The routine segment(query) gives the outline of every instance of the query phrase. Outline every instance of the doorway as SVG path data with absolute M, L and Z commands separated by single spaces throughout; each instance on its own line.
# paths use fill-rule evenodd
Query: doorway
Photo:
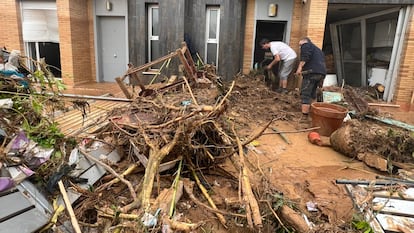
M 121 16 L 98 16 L 97 19 L 97 38 L 99 38 L 98 45 L 98 65 L 99 73 L 98 82 L 115 82 L 115 78 L 121 76 L 126 72 L 127 68 L 127 55 L 126 38 L 125 17 Z
M 286 21 L 257 21 L 256 26 L 256 33 L 254 55 L 254 60 L 253 64 L 256 66 L 260 66 L 260 64 L 265 58 L 265 53 L 266 51 L 262 49 L 259 45 L 260 39 L 261 41 L 264 37 L 270 40 L 271 41 L 283 41 L 285 37 L 285 35 Z

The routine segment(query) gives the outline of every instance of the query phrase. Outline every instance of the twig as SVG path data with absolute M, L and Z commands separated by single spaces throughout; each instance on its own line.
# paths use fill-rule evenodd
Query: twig
M 81 230 L 75 215 L 71 204 L 66 192 L 65 188 L 62 181 L 60 180 L 58 183 L 59 188 L 61 193 L 67 209 L 72 223 L 73 229 L 74 229 L 76 233 L 81 233 Z
M 272 129 L 275 133 L 279 133 L 279 135 L 287 144 L 291 144 L 291 143 L 288 138 L 283 134 L 285 133 L 280 133 L 280 131 L 275 127 L 272 128 Z
M 181 174 L 182 169 L 182 165 L 183 161 L 181 158 L 179 165 L 176 177 L 174 180 L 173 185 L 173 196 L 171 202 L 169 213 L 169 217 L 172 217 L 175 209 L 176 197 L 177 189 L 179 182 Z
M 290 232 L 286 227 L 283 222 L 277 214 L 273 209 L 269 201 L 269 200 L 264 201 L 266 202 L 269 208 L 273 214 L 279 222 L 281 225 L 286 231 L 286 232 Z
M 242 146 L 246 146 L 247 145 L 253 141 L 258 138 L 262 135 L 263 135 L 263 133 L 269 126 L 274 120 L 273 119 L 267 123 L 257 134 L 250 136 L 247 140 L 242 143 Z M 280 133 L 279 131 L 278 133 Z
M 230 215 L 232 216 L 246 218 L 246 215 L 238 214 L 224 211 L 217 209 L 212 208 L 209 206 L 198 200 L 194 195 L 192 189 L 193 191 L 194 182 L 190 181 L 188 178 L 184 178 L 183 180 L 184 184 L 184 189 L 192 201 L 196 204 L 203 207 L 212 212 L 221 214 L 226 215 Z
M 287 131 L 270 132 L 264 133 L 261 135 L 276 134 L 291 133 L 297 133 L 311 131 L 315 130 L 320 129 L 319 125 L 318 127 L 314 127 L 310 128 L 297 130 Z
M 84 156 L 103 167 L 104 168 L 109 172 L 119 179 L 121 181 L 126 184 L 134 200 L 137 200 L 137 196 L 132 185 L 129 181 L 125 179 L 109 166 L 106 164 L 97 159 L 85 151 L 81 149 L 80 150 L 80 151 Z
M 241 142 L 237 135 L 236 137 L 237 145 L 238 145 L 240 161 L 242 176 L 242 189 L 244 198 L 243 198 L 246 202 L 247 206 L 251 209 L 252 213 L 253 222 L 256 227 L 260 228 L 263 226 L 261 217 L 260 213 L 260 209 L 256 199 L 253 193 L 246 166 L 244 160 L 244 156 L 242 143 Z M 232 129 L 235 136 L 236 132 L 234 128 L 234 123 L 232 127 Z
M 167 225 L 172 229 L 170 230 L 174 230 L 174 232 L 192 232 L 205 223 L 206 222 L 202 221 L 197 223 L 192 223 L 180 222 L 173 219 L 170 219 L 166 216 L 165 216 L 161 219 L 163 219 L 163 223 Z
M 234 88 L 235 84 L 235 81 L 233 81 L 231 86 L 227 93 L 226 94 L 222 99 L 219 104 L 215 106 L 214 110 L 207 115 L 207 118 L 211 117 L 217 110 L 221 108 L 221 107 L 224 103 L 228 97 L 231 93 L 233 88 Z
M 376 173 L 372 172 L 357 168 L 349 167 L 350 166 L 346 166 L 337 170 L 341 170 L 350 169 L 354 170 L 367 173 L 368 174 L 372 174 L 376 175 Z
M 103 217 L 110 218 L 115 218 L 115 216 L 118 218 L 133 220 L 139 220 L 140 218 L 140 216 L 135 214 L 129 214 L 119 213 L 115 213 L 112 209 L 108 208 L 103 209 L 105 210 L 97 209 L 98 213 L 98 215 Z
M 193 100 L 195 105 L 198 106 L 199 106 L 197 101 L 193 94 L 192 90 L 186 78 L 184 76 L 183 79 L 185 82 L 191 96 Z
M 107 188 L 114 184 L 119 182 L 120 180 L 119 178 L 115 178 L 110 181 L 102 185 L 98 188 L 95 190 L 98 192 Z M 139 163 L 135 163 L 131 165 L 130 165 L 127 170 L 126 170 L 119 176 L 124 177 L 134 171 L 139 165 Z
M 217 209 L 217 208 L 214 202 L 211 198 L 206 189 L 201 183 L 199 179 L 194 170 L 192 170 L 192 173 L 195 180 L 202 193 L 205 197 L 206 198 L 210 205 L 213 209 Z M 222 214 L 218 213 L 216 213 L 216 217 L 217 216 L 219 220 L 225 228 L 227 228 L 226 224 L 226 220 Z
M 110 122 L 117 128 L 122 132 L 127 135 L 131 137 L 134 137 L 138 135 L 138 132 L 137 132 L 133 134 L 130 133 L 125 130 L 121 127 L 114 121 L 110 118 L 109 121 Z M 136 128 L 135 126 L 131 126 L 131 127 Z

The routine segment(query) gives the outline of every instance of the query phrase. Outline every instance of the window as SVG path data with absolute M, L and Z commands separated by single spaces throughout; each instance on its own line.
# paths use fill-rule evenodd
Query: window
M 211 64 L 218 65 L 219 38 L 220 18 L 220 11 L 219 7 L 207 7 L 206 16 L 206 38 L 205 55 L 205 59 L 206 63 Z
M 55 77 L 61 77 L 61 71 L 60 54 L 59 43 L 47 42 L 26 42 L 25 44 L 26 54 L 33 59 L 40 62 L 40 59 L 44 58 L 47 65 L 49 69 Z M 31 70 L 40 69 L 40 67 L 35 68 L 33 63 L 29 62 L 28 66 Z
M 149 5 L 148 8 L 148 39 L 148 61 L 152 61 L 160 57 L 160 53 L 159 48 L 160 45 L 159 38 L 160 27 L 159 22 L 159 6 L 157 5 Z
M 44 58 L 46 63 L 55 77 L 61 77 L 60 69 L 61 69 L 60 59 L 59 40 L 58 23 L 56 1 L 38 1 L 22 0 L 21 3 L 22 31 L 23 39 L 25 47 L 25 52 L 28 56 L 37 61 Z M 31 70 L 34 70 L 40 67 L 34 67 L 34 63 L 29 62 L 28 65 Z

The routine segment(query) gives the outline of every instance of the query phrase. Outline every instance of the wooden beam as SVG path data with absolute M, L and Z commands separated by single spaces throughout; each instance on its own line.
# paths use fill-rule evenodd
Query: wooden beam
M 115 79 L 118 84 L 120 88 L 124 94 L 128 99 L 132 99 L 132 95 L 129 93 L 128 89 L 123 82 L 123 79 L 120 77 L 119 77 L 115 78 Z
M 368 103 L 369 106 L 373 106 L 386 107 L 394 107 L 398 108 L 401 106 L 399 105 L 394 104 L 390 104 L 374 103 Z
M 195 75 L 196 75 L 191 68 L 184 56 L 181 52 L 181 49 L 179 49 L 178 48 L 177 53 L 181 62 L 184 66 L 185 71 L 186 69 L 187 75 L 187 76 L 194 80 L 195 79 Z
M 135 73 L 144 70 L 153 66 L 164 61 L 174 57 L 177 55 L 177 52 L 172 52 L 174 53 L 171 53 L 155 60 L 153 61 L 140 66 L 129 70 L 127 72 L 124 76 L 124 77 L 133 73 Z

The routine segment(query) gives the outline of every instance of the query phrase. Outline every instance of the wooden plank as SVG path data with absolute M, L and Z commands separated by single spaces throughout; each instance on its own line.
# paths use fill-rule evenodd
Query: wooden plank
M 193 72 L 193 74 L 196 74 L 196 69 L 195 64 L 192 57 L 190 52 L 187 46 L 186 42 L 182 42 L 182 47 L 186 49 L 181 53 L 183 53 L 187 62 L 191 68 Z
M 373 106 L 384 107 L 393 107 L 398 108 L 401 106 L 396 104 L 391 104 L 375 103 L 368 103 L 369 106 Z
M 109 101 L 97 101 L 90 104 L 90 112 L 82 125 L 82 115 L 80 111 L 75 109 L 65 113 L 54 120 L 58 123 L 61 130 L 66 136 L 71 135 L 84 127 L 97 121 L 100 117 L 104 117 L 107 112 L 115 108 L 129 105 L 129 103 L 116 103 Z M 91 133 L 90 129 L 87 130 Z M 97 127 L 99 128 L 99 124 Z
M 120 77 L 116 77 L 115 79 L 119 86 L 122 91 L 126 97 L 126 98 L 131 99 L 132 99 L 133 96 L 129 93 L 128 89 L 123 82 L 123 78 Z
M 130 74 L 142 71 L 151 67 L 164 61 L 174 57 L 177 55 L 177 52 L 173 52 L 173 53 L 168 54 L 151 62 L 145 64 L 131 69 L 127 71 L 125 75 L 124 76 L 130 75 Z
M 193 71 L 185 58 L 183 54 L 182 54 L 180 49 L 177 49 L 177 53 L 181 62 L 184 66 L 185 71 L 186 70 L 188 77 L 189 77 L 194 80 L 196 78 L 195 74 L 196 75 Z

